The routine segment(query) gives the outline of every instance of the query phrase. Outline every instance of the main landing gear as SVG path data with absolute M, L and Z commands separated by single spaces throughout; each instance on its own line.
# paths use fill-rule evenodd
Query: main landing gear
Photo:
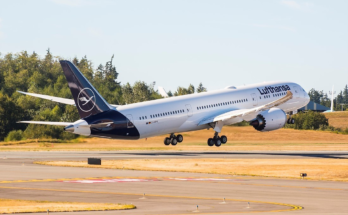
M 170 145 L 170 144 L 174 146 L 177 145 L 178 141 L 179 143 L 183 141 L 183 136 L 180 134 L 179 134 L 175 136 L 173 132 L 170 136 L 171 137 L 166 137 L 164 140 L 164 144 L 166 145 Z
M 296 119 L 292 118 L 293 113 L 292 110 L 289 114 L 289 117 L 287 121 L 288 124 L 295 124 L 295 120 Z
M 290 117 L 287 121 L 288 124 L 295 124 L 295 119 Z
M 214 145 L 218 147 L 222 146 L 221 145 L 226 143 L 227 141 L 227 137 L 224 135 L 223 134 L 220 138 L 218 135 L 218 131 L 217 133 L 216 131 L 213 138 L 209 138 L 207 142 L 208 144 L 208 146 L 214 146 Z

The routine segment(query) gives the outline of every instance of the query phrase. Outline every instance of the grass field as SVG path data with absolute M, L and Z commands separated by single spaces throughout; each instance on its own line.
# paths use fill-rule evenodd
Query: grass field
M 325 115 L 329 120 L 329 125 L 339 128 L 346 129 L 344 128 L 348 128 L 348 111 L 337 111 L 339 112 L 325 113 Z
M 281 129 L 270 132 L 259 132 L 250 126 L 239 127 L 229 126 L 225 126 L 221 132 L 228 137 L 228 143 L 219 147 L 208 147 L 206 142 L 208 138 L 213 137 L 214 130 L 205 130 L 183 133 L 184 138 L 184 142 L 180 143 L 176 146 L 164 146 L 163 141 L 165 136 L 161 136 L 133 141 L 95 138 L 85 138 L 78 141 L 65 143 L 45 142 L 28 141 L 18 142 L 4 142 L 0 143 L 0 150 L 3 151 L 100 151 L 104 150 L 108 151 L 127 150 L 179 150 L 205 151 L 209 150 L 224 151 L 277 150 L 281 151 L 290 150 L 298 150 L 309 151 L 330 150 L 335 151 L 348 150 L 348 135 L 338 134 L 320 131 L 308 131 L 289 129 Z
M 97 211 L 116 210 L 133 209 L 136 207 L 133 205 L 120 204 L 100 203 L 90 203 L 68 202 L 60 202 L 40 201 L 18 200 L 4 199 L 0 199 L 0 214 L 22 213 L 45 212 L 48 210 L 51 212 L 66 212 L 89 211 Z
M 103 160 L 102 165 L 87 165 L 86 161 L 52 161 L 34 162 L 40 164 L 56 166 L 83 167 L 96 168 L 123 169 L 157 171 L 189 172 L 202 173 L 211 173 L 233 175 L 240 175 L 261 176 L 287 178 L 299 178 L 300 173 L 304 172 L 308 174 L 308 179 L 321 180 L 348 181 L 348 162 L 344 159 L 319 159 L 315 158 L 311 159 L 238 159 L 211 158 L 207 159 L 144 159 L 122 160 Z

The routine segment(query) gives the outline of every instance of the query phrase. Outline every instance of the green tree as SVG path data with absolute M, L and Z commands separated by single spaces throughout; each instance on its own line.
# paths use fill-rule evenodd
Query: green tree
M 312 101 L 316 103 L 320 104 L 320 99 L 321 101 L 322 96 L 321 92 L 316 90 L 313 88 L 308 92 L 309 98 L 310 96 L 310 101 Z
M 25 118 L 24 111 L 9 97 L 0 93 L 0 140 L 4 140 L 4 139 L 11 130 L 23 128 L 23 124 L 18 124 L 17 121 L 22 120 Z
M 207 92 L 207 89 L 204 87 L 202 83 L 201 82 L 197 88 L 197 93 L 206 92 Z
M 295 124 L 293 125 L 287 125 L 287 127 L 291 127 L 297 129 L 312 130 L 316 130 L 320 128 L 320 126 L 328 126 L 328 120 L 325 116 L 324 114 L 317 112 L 313 111 L 309 111 L 307 112 L 301 112 L 293 116 L 293 117 L 295 120 Z

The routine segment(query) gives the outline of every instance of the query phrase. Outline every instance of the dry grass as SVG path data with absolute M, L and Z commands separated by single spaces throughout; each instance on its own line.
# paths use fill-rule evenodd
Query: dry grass
M 136 207 L 133 205 L 118 204 L 104 203 L 90 203 L 68 202 L 58 202 L 40 201 L 18 200 L 4 199 L 0 199 L 0 214 L 20 213 L 39 212 L 46 212 L 48 208 L 50 212 L 64 212 L 87 211 L 97 211 L 116 210 L 133 209 Z
M 325 115 L 329 120 L 329 125 L 339 128 L 346 129 L 344 128 L 348 128 L 348 111 L 339 111 L 337 112 L 325 113 Z
M 348 150 L 348 135 L 337 134 L 329 132 L 317 131 L 308 131 L 289 129 L 281 129 L 269 132 L 258 132 L 252 126 L 241 127 L 225 126 L 221 132 L 228 137 L 228 143 L 219 148 L 217 147 L 208 147 L 206 142 L 208 138 L 213 137 L 214 130 L 205 130 L 183 133 L 184 137 L 184 142 L 180 143 L 176 146 L 165 146 L 163 143 L 164 136 L 155 137 L 133 141 L 95 138 L 90 138 L 80 139 L 81 143 L 72 142 L 64 143 L 55 143 L 51 142 L 46 144 L 33 142 L 18 144 L 20 145 L 0 145 L 0 151 L 88 151 L 103 151 L 132 150 L 172 150 L 181 151 L 181 150 L 196 151 L 257 151 L 273 150 L 280 151 L 287 151 L 291 150 L 306 151 L 316 151 L 329 150 L 333 151 Z
M 298 178 L 301 172 L 307 173 L 309 179 L 320 180 L 329 180 L 348 181 L 348 161 L 345 159 L 222 159 L 208 158 L 210 159 L 145 159 L 123 160 L 103 160 L 102 165 L 101 166 L 93 165 L 87 165 L 85 161 L 52 161 L 36 162 L 40 164 L 58 166 L 102 168 L 119 169 L 130 169 L 135 170 L 158 171 L 190 172 L 201 173 L 231 174 L 287 178 Z

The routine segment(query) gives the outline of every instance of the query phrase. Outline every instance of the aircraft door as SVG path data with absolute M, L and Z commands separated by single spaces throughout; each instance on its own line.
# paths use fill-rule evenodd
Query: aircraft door
M 191 117 L 193 114 L 192 108 L 190 104 L 186 104 L 186 110 L 188 117 Z
M 129 115 L 126 115 L 127 119 L 127 128 L 133 128 L 134 127 L 133 118 L 131 114 L 127 114 Z
M 258 104 L 258 102 L 257 97 L 255 93 L 253 93 L 252 95 L 251 93 L 252 103 L 253 101 L 253 106 L 257 106 Z

